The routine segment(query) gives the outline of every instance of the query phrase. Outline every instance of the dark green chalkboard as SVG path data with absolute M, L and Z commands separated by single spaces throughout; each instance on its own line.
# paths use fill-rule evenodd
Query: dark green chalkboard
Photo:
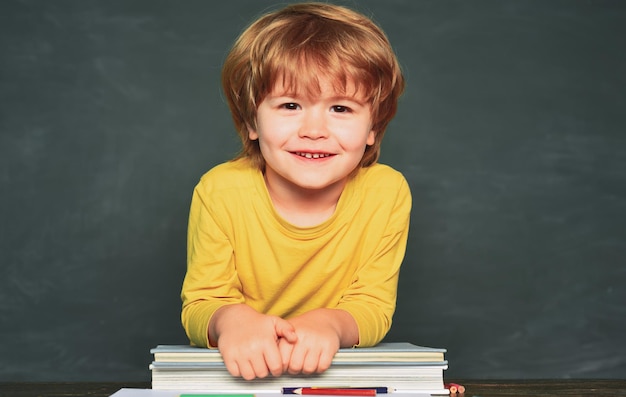
M 445 376 L 472 378 L 623 378 L 626 373 L 626 57 L 626 1 L 576 0 L 437 0 L 371 1 L 347 2 L 377 20 L 391 37 L 407 76 L 408 88 L 383 144 L 382 160 L 405 173 L 415 198 L 410 239 L 400 283 L 398 309 L 388 339 L 447 348 L 450 367 Z M 191 190 L 202 173 L 236 154 L 239 145 L 219 88 L 219 69 L 230 44 L 249 20 L 278 1 L 152 1 L 148 0 L 0 1 L 0 381 L 149 380 L 149 349 L 158 343 L 186 343 L 179 319 L 179 291 L 185 268 L 186 223 Z

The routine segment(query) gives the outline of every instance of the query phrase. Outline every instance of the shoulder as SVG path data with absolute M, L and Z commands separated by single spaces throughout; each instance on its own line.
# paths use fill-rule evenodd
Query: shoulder
M 401 231 L 406 229 L 412 206 L 412 198 L 409 185 L 402 173 L 385 164 L 376 164 L 360 169 L 351 183 L 346 186 L 345 199 L 341 208 L 346 211 L 352 222 L 359 224 L 364 228 L 368 228 L 373 225 L 380 229 L 382 233 L 387 233 Z
M 368 167 L 360 169 L 356 176 L 346 188 L 346 197 L 359 202 L 363 205 L 381 208 L 389 207 L 392 211 L 399 207 L 405 207 L 410 210 L 412 199 L 409 184 L 402 173 L 387 165 L 377 163 Z
M 377 163 L 368 167 L 362 168 L 357 175 L 355 180 L 356 184 L 365 189 L 374 188 L 403 189 L 409 190 L 408 184 L 403 174 L 400 172 L 389 166 L 384 164 Z
M 220 164 L 207 171 L 200 179 L 196 188 L 204 192 L 213 192 L 231 190 L 231 189 L 244 190 L 254 188 L 258 182 L 257 179 L 260 178 L 260 171 L 253 166 L 245 159 L 238 159 Z

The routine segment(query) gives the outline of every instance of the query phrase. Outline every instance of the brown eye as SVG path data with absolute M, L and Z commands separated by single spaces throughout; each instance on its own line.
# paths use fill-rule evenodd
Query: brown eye
M 349 110 L 351 109 L 345 106 L 337 105 L 336 105 L 331 107 L 332 111 L 335 112 L 342 113 L 351 111 Z
M 286 103 L 281 106 L 282 108 L 289 110 L 295 110 L 299 109 L 299 105 L 296 103 Z

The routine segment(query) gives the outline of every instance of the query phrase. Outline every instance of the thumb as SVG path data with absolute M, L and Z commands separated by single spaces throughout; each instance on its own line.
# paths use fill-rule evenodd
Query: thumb
M 297 335 L 295 329 L 291 323 L 284 319 L 278 318 L 275 324 L 275 331 L 277 336 L 284 339 L 290 343 L 297 343 Z

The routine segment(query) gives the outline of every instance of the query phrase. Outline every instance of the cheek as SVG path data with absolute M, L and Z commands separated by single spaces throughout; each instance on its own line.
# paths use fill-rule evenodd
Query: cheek
M 374 144 L 375 139 L 375 135 L 373 131 L 371 131 L 369 123 L 363 123 L 357 126 L 359 127 L 352 126 L 352 128 L 346 129 L 343 135 L 343 141 L 345 146 L 351 148 L 355 150 L 362 150 L 365 146 Z
M 288 121 L 278 121 L 271 119 L 268 120 L 259 120 L 257 129 L 259 141 L 276 144 L 289 139 L 297 129 Z

